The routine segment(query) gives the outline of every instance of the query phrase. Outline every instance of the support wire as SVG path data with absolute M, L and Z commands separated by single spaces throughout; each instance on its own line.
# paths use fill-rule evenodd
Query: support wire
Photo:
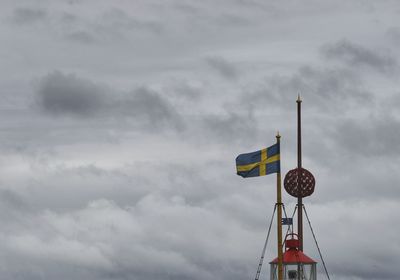
M 287 228 L 286 235 L 284 236 L 287 236 L 289 232 L 293 233 L 293 222 L 290 226 L 289 224 L 288 230 Z M 292 222 L 297 209 L 297 203 L 295 207 L 295 208 L 291 217 L 292 220 Z M 287 218 L 287 216 L 286 211 L 284 206 L 283 204 L 284 213 L 286 218 Z M 284 245 L 283 243 L 282 246 Z
M 309 218 L 306 210 L 304 204 L 303 206 L 304 212 L 307 219 L 308 223 L 310 227 L 310 229 L 317 247 L 321 260 L 323 264 L 324 269 L 328 279 L 330 280 L 330 279 L 325 263 L 323 258 L 317 241 Z
M 277 206 L 277 204 L 275 204 L 273 212 L 269 226 L 268 232 L 266 238 L 262 252 L 260 260 L 257 271 L 255 278 L 255 280 L 259 280 L 259 278 L 261 271 L 265 254 L 267 246 L 268 241 L 270 234 L 271 229 L 274 218 L 275 213 Z

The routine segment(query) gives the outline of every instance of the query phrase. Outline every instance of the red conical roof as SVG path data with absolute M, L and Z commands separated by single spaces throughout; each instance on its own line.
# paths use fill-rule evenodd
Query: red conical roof
M 297 235 L 297 234 L 291 233 L 286 236 L 285 241 L 285 246 L 286 250 L 283 254 L 283 263 L 286 264 L 300 263 L 307 264 L 311 264 L 316 263 L 315 261 L 306 255 L 301 251 L 297 248 L 299 248 L 299 240 L 294 238 L 298 236 Z M 269 263 L 271 264 L 277 264 L 278 262 L 278 258 L 275 258 L 274 260 Z M 293 238 L 289 239 L 286 238 L 290 236 Z
M 303 253 L 303 252 L 293 248 L 291 248 L 283 253 L 283 262 L 284 264 L 293 263 L 302 263 L 309 264 L 316 263 L 316 261 L 315 261 Z M 272 263 L 277 264 L 278 262 L 278 258 L 276 258 L 270 262 L 270 264 Z

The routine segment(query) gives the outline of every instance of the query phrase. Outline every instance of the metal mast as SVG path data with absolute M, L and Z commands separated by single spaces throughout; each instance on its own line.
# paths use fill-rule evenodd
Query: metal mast
M 298 161 L 297 166 L 298 170 L 301 170 L 302 166 L 302 154 L 301 133 L 301 100 L 300 95 L 298 95 L 297 104 L 297 148 L 298 152 L 297 153 Z M 302 196 L 300 195 L 299 194 L 297 203 L 298 215 L 298 230 L 299 246 L 299 250 L 303 251 L 303 216 L 302 218 L 303 207 Z M 301 184 L 301 172 L 298 172 L 297 181 L 297 185 L 300 186 Z
M 286 175 L 284 181 L 284 186 L 286 191 L 292 196 L 297 198 L 297 215 L 299 247 L 299 251 L 303 251 L 303 197 L 309 196 L 314 192 L 315 184 L 315 179 L 311 172 L 306 169 L 302 167 L 302 152 L 301 117 L 301 105 L 302 101 L 299 94 L 297 101 L 297 148 L 298 152 L 297 153 L 298 159 L 297 164 L 297 168 L 289 171 Z
M 282 241 L 282 203 L 281 182 L 281 177 L 280 162 L 279 164 L 279 171 L 277 174 L 277 230 L 278 228 L 277 237 L 278 261 L 278 278 L 279 280 L 283 280 L 283 262 Z M 277 142 L 280 150 L 280 137 L 281 139 L 281 137 L 278 132 L 276 136 Z

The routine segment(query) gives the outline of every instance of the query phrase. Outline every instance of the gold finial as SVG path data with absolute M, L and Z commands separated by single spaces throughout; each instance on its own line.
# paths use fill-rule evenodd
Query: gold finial
M 301 98 L 300 93 L 298 93 L 298 97 L 296 102 L 300 103 L 301 102 L 302 102 Z

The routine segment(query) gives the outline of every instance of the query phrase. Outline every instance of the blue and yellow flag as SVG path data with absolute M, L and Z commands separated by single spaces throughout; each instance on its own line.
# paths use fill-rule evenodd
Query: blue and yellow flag
M 252 177 L 261 176 L 273 173 L 277 173 L 280 172 L 280 147 L 279 142 L 269 147 L 252 153 L 241 154 L 236 158 L 236 162 L 237 174 L 245 178 L 248 177 Z

